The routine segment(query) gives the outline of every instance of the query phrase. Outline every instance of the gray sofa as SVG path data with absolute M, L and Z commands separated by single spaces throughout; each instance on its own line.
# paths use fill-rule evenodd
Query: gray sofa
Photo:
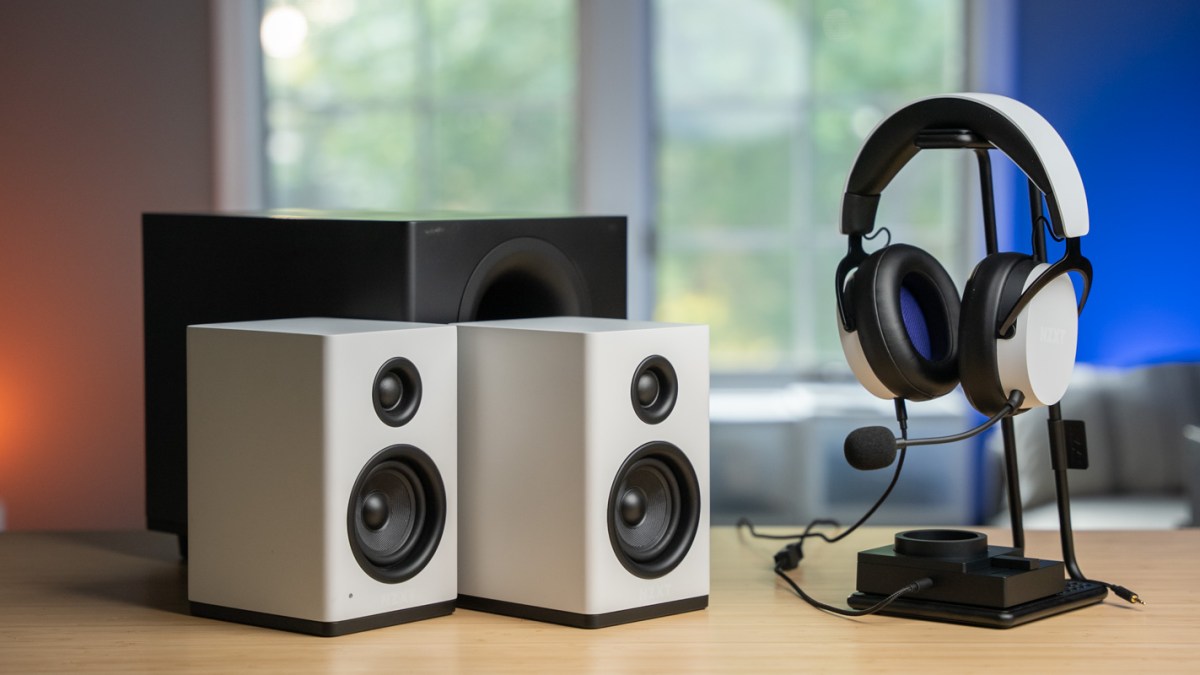
M 1086 423 L 1090 468 L 1069 471 L 1073 525 L 1079 529 L 1161 529 L 1195 525 L 1200 494 L 1200 363 L 1178 363 L 1114 370 L 1078 365 L 1062 406 L 1064 419 L 1082 419 Z M 1014 419 L 1018 451 L 1020 480 L 1027 529 L 1057 528 L 1057 512 L 1048 445 L 1046 408 L 1021 414 Z M 994 524 L 1007 525 L 1008 518 L 1003 496 L 1002 439 L 997 432 L 988 439 L 989 466 L 997 477 Z

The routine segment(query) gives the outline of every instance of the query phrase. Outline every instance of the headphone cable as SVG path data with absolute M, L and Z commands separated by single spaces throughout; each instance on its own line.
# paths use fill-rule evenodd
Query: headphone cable
M 774 573 L 785 581 L 799 597 L 818 609 L 845 616 L 861 616 L 876 613 L 904 595 L 926 590 L 934 585 L 931 578 L 922 578 L 907 585 L 872 606 L 861 609 L 847 609 L 823 603 L 805 593 L 796 582 L 785 573 L 796 568 L 803 557 L 803 542 L 812 536 L 828 543 L 836 543 L 855 531 L 869 519 L 890 495 L 898 481 L 905 460 L 907 447 L 900 447 L 896 469 L 886 489 L 869 509 L 850 527 L 832 537 L 822 532 L 813 532 L 814 528 L 821 525 L 838 526 L 837 521 L 828 519 L 816 519 L 810 522 L 801 534 L 778 535 L 759 533 L 751 521 L 744 517 L 737 521 L 737 528 L 746 527 L 754 538 L 781 540 L 796 539 L 774 555 Z M 907 413 L 903 398 L 896 398 L 894 402 L 901 438 L 907 440 Z
M 775 574 L 784 580 L 795 592 L 799 597 L 818 609 L 839 615 L 853 617 L 874 614 L 884 609 L 898 599 L 909 594 L 929 589 L 933 586 L 932 578 L 926 577 L 917 580 L 896 591 L 887 597 L 871 606 L 861 609 L 847 609 L 827 604 L 817 600 L 805 593 L 797 583 L 793 580 L 777 565 L 774 570 Z

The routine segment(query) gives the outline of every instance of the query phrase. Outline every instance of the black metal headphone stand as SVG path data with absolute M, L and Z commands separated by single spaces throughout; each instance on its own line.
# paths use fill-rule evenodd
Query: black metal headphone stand
M 987 552 L 977 560 L 932 557 L 928 563 L 896 554 L 891 546 L 859 552 L 859 588 L 863 588 L 863 572 L 876 577 L 881 574 L 911 575 L 914 563 L 935 580 L 935 588 L 923 594 L 930 595 L 937 587 L 940 576 L 955 588 L 936 600 L 917 597 L 902 597 L 879 612 L 888 615 L 998 628 L 1006 628 L 1099 603 L 1108 595 L 1105 585 L 1087 579 L 1080 570 L 1075 555 L 1070 510 L 1067 472 L 1072 463 L 1068 455 L 1066 424 L 1061 415 L 1060 404 L 1049 405 L 1048 430 L 1064 563 L 1024 558 L 1025 541 L 1015 433 L 1011 415 L 1001 421 L 1008 504 L 1012 536 L 1012 548 L 986 547 Z M 993 186 L 988 142 L 967 130 L 928 130 L 917 136 L 916 143 L 921 148 L 967 148 L 975 151 L 979 167 L 987 255 L 998 253 Z M 970 602 L 984 594 L 981 582 L 993 576 L 1044 577 L 1059 567 L 1064 568 L 1068 578 L 1060 591 L 1003 608 Z M 1041 190 L 1030 180 L 1028 186 L 1032 228 L 1033 257 L 1039 262 L 1047 262 Z M 930 535 L 933 544 L 951 543 L 970 537 L 970 531 L 931 530 L 897 535 L 898 540 L 909 534 Z M 864 609 L 886 598 L 886 594 L 858 591 L 847 599 L 849 606 Z M 1024 567 L 1012 575 L 1013 565 Z

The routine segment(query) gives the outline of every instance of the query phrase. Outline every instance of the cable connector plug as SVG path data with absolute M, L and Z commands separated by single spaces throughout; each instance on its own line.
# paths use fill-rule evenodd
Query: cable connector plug
M 916 580 L 904 588 L 905 594 L 915 593 L 927 590 L 933 587 L 934 583 L 931 578 L 926 577 Z
M 774 559 L 776 569 L 787 571 L 795 569 L 803 558 L 802 543 L 798 542 L 786 546 L 775 554 Z
M 1138 594 L 1122 586 L 1109 584 L 1109 587 L 1116 595 L 1132 604 L 1138 604 L 1145 605 L 1146 603 L 1140 598 Z

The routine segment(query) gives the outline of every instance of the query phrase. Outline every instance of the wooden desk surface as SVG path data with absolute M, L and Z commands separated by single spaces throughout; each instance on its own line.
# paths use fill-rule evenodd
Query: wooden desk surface
M 150 532 L 98 533 L 0 533 L 0 672 L 63 671 L 222 671 L 258 668 L 273 671 L 555 671 L 651 671 L 659 673 L 703 670 L 827 672 L 847 670 L 993 672 L 1030 665 L 1034 672 L 1095 671 L 1158 672 L 1200 670 L 1200 530 L 1123 533 L 1085 532 L 1076 535 L 1081 568 L 1089 575 L 1135 589 L 1149 604 L 1137 608 L 1111 596 L 1102 604 L 1004 631 L 877 616 L 850 619 L 819 612 L 801 601 L 772 575 L 769 564 L 775 543 L 748 539 L 730 528 L 716 528 L 712 538 L 712 590 L 709 610 L 594 631 L 576 629 L 462 610 L 448 617 L 328 639 L 191 617 L 186 612 L 186 566 L 178 562 L 172 537 Z M 869 528 L 836 545 L 812 544 L 795 577 L 809 593 L 830 602 L 842 601 L 853 585 L 855 552 L 890 542 L 895 528 Z M 1059 558 L 1056 532 L 1029 532 L 1027 549 L 1031 555 Z M 1005 533 L 989 531 L 993 544 L 1008 544 Z

